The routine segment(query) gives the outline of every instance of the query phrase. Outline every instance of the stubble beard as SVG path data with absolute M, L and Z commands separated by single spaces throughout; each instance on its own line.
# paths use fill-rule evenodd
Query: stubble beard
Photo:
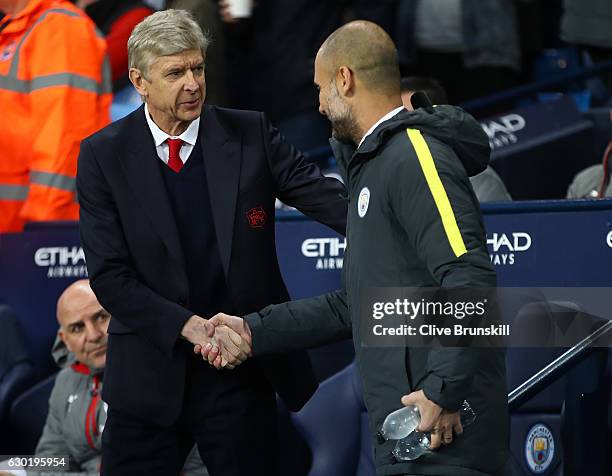
M 329 101 L 330 106 L 327 116 L 330 122 L 332 129 L 332 136 L 342 142 L 352 143 L 357 144 L 359 140 L 359 126 L 349 105 L 342 100 L 339 95 L 335 85 L 332 85 L 332 94 Z

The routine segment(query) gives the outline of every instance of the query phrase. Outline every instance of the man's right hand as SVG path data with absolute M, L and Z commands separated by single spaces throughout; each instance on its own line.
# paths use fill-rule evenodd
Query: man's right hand
M 215 333 L 215 327 L 213 323 L 208 320 L 196 315 L 193 315 L 187 320 L 180 334 L 188 341 L 195 345 L 197 344 L 204 345 L 211 341 Z
M 186 339 L 194 345 L 194 352 L 199 353 L 203 349 L 213 350 L 214 357 L 211 357 L 210 363 L 218 369 L 223 368 L 233 369 L 237 365 L 242 363 L 251 355 L 250 332 L 247 340 L 241 333 L 237 332 L 221 320 L 218 315 L 209 320 L 204 319 L 199 316 L 193 316 L 188 320 L 183 329 L 182 334 Z
M 228 351 L 220 359 L 220 366 L 231 368 L 241 362 L 235 357 L 240 357 L 241 353 L 235 351 L 236 346 L 232 343 L 232 339 L 227 332 L 222 332 L 218 333 L 215 326 L 211 321 L 196 315 L 192 315 L 185 324 L 181 332 L 182 336 L 196 347 L 203 347 L 207 345 L 212 345 L 216 348 L 224 349 L 226 345 L 226 341 L 230 343 Z M 234 349 L 234 355 L 230 352 Z M 227 358 L 228 354 L 230 357 L 229 361 Z
M 219 313 L 209 320 L 216 328 L 216 333 L 229 332 L 231 336 L 240 335 L 240 341 L 236 341 L 234 337 L 231 339 L 236 343 L 248 358 L 252 353 L 252 342 L 250 329 L 244 320 L 240 317 Z M 226 366 L 223 362 L 228 359 L 221 348 L 213 343 L 209 343 L 203 346 L 194 346 L 194 352 L 201 355 L 206 360 L 217 369 L 224 368 L 234 368 L 233 362 Z

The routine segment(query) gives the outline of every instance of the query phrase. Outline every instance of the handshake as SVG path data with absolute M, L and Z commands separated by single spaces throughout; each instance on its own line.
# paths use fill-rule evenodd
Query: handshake
M 218 369 L 232 369 L 239 365 L 252 355 L 252 343 L 250 329 L 244 320 L 239 317 L 220 313 L 208 320 L 196 315 L 191 316 L 183 328 L 181 335 L 194 345 L 194 353 L 202 355 L 203 359 Z

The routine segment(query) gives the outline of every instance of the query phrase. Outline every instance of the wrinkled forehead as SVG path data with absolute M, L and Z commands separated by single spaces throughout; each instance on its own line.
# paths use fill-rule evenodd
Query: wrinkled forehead
M 201 51 L 196 49 L 186 50 L 175 54 L 167 55 L 160 55 L 152 57 L 151 67 L 154 68 L 190 67 L 198 66 L 204 62 L 204 57 Z
M 71 306 L 69 305 L 64 307 L 58 314 L 58 321 L 60 325 L 65 328 L 72 325 L 79 324 L 85 324 L 86 321 L 94 321 L 98 315 L 106 312 L 94 297 L 93 299 L 81 300 L 81 302 L 75 303 Z

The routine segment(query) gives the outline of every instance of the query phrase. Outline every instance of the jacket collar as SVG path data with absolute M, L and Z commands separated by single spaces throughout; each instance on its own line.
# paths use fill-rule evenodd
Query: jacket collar
M 165 188 L 153 139 L 144 115 L 144 107 L 143 105 L 126 118 L 125 136 L 119 140 L 127 142 L 128 146 L 125 156 L 121 158 L 121 163 L 138 202 L 158 235 L 167 247 L 181 269 L 184 269 L 184 260 L 174 216 Z
M 414 111 L 401 111 L 391 118 L 379 124 L 371 134 L 367 136 L 359 148 L 332 141 L 332 147 L 339 163 L 344 162 L 347 170 L 349 165 L 356 161 L 362 161 L 374 157 L 380 147 L 386 142 L 388 137 L 400 130 L 411 128 L 432 136 L 452 148 L 469 176 L 473 176 L 485 170 L 489 160 L 490 152 L 488 137 L 478 122 L 471 116 L 460 108 L 447 105 L 441 105 L 436 107 L 426 108 L 419 108 Z
M 216 107 L 205 106 L 201 119 L 199 135 L 206 171 L 210 201 L 220 254 L 226 277 L 229 271 L 237 201 L 242 157 L 242 135 L 239 129 L 223 122 L 222 117 Z
M 80 374 L 91 376 L 101 377 L 105 369 L 93 369 L 82 363 L 77 361 L 71 365 L 72 370 Z
M 404 110 L 404 106 L 400 106 L 390 111 L 373 124 L 369 130 L 365 133 L 359 144 L 359 147 L 367 138 L 379 125 L 388 120 L 392 118 L 400 112 Z
M 388 133 L 394 131 L 403 125 L 409 112 L 398 108 L 390 113 L 379 121 L 375 125 L 372 129 L 366 133 L 359 147 L 352 143 L 342 142 L 335 138 L 330 138 L 330 144 L 335 157 L 341 167 L 347 171 L 349 163 L 359 154 L 365 158 L 375 153 L 382 144 L 384 139 Z

